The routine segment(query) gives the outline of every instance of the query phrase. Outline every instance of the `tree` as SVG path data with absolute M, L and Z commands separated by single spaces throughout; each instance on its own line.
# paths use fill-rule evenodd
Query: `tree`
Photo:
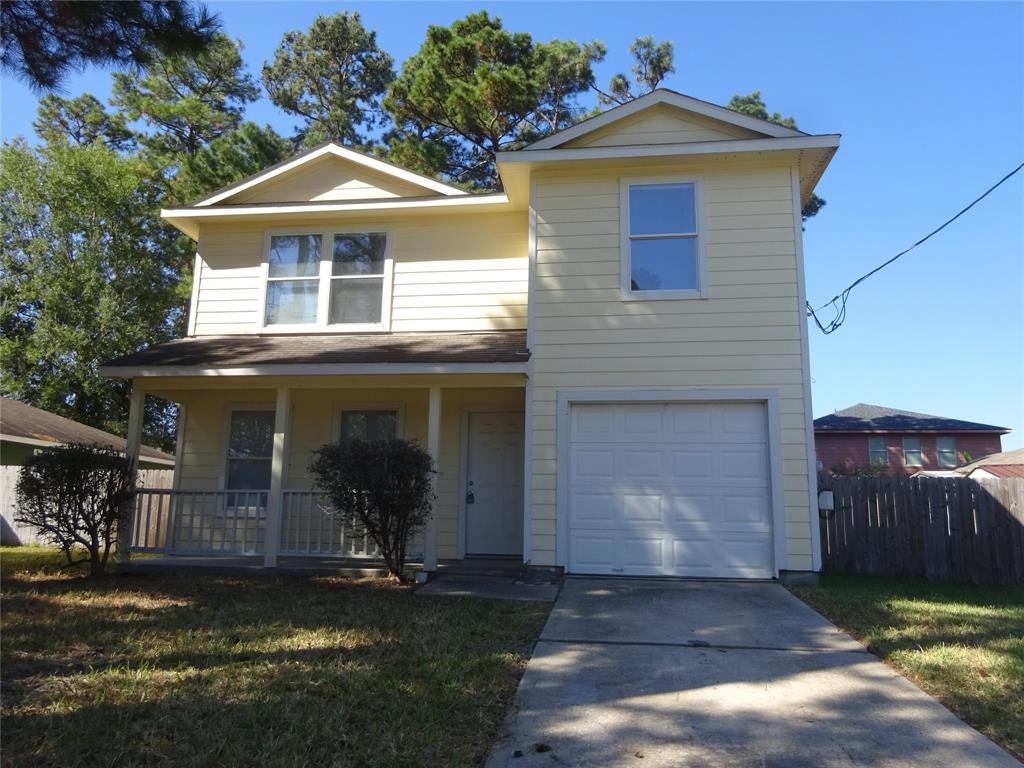
M 156 56 L 145 71 L 115 72 L 112 103 L 122 109 L 127 120 L 143 120 L 154 131 L 139 137 L 144 146 L 169 160 L 195 155 L 204 145 L 234 130 L 241 122 L 245 105 L 257 99 L 259 92 L 255 80 L 245 72 L 239 44 L 222 34 L 214 36 L 207 48 L 197 54 L 174 54 Z
M 53 94 L 48 94 L 40 100 L 36 119 L 32 125 L 38 137 L 49 143 L 64 141 L 80 144 L 90 144 L 98 140 L 115 150 L 130 150 L 135 148 L 134 135 L 128 127 L 122 114 L 108 113 L 102 103 L 90 94 L 84 94 L 72 99 L 66 99 Z
M 469 187 L 488 189 L 501 185 L 494 164 L 497 151 L 514 149 L 573 122 L 578 114 L 574 97 L 588 89 L 593 79 L 591 65 L 605 56 L 601 43 L 580 44 L 560 41 L 536 44 L 528 34 L 505 31 L 500 18 L 492 18 L 485 12 L 477 12 L 453 23 L 450 27 L 430 26 L 421 49 L 404 63 L 399 77 L 390 85 L 384 105 L 398 127 L 386 137 L 389 157 L 398 162 L 409 162 L 419 171 L 439 174 Z
M 141 67 L 149 66 L 157 55 L 177 55 L 200 52 L 209 44 L 219 25 L 217 17 L 209 14 L 204 6 L 177 0 L 94 0 L 90 2 L 78 2 L 74 0 L 5 0 L 0 6 L 0 64 L 4 69 L 18 74 L 36 89 L 56 89 L 71 70 L 82 69 L 87 63 Z
M 632 44 L 629 50 L 634 59 L 634 63 L 631 69 L 633 85 L 625 74 L 616 74 L 612 79 L 607 92 L 596 88 L 600 102 L 604 104 L 623 104 L 655 90 L 668 75 L 675 72 L 674 59 L 674 45 L 668 41 L 655 43 L 653 36 L 639 37 Z
M 330 139 L 357 146 L 368 142 L 366 131 L 384 124 L 386 118 L 380 110 L 380 99 L 394 77 L 392 57 L 377 46 L 376 33 L 365 29 L 357 12 L 344 12 L 329 16 L 320 16 L 315 19 L 308 32 L 292 31 L 285 33 L 271 63 L 265 63 L 262 69 L 262 81 L 272 101 L 287 113 L 302 118 L 305 123 L 298 131 L 302 141 L 307 147 Z
M 729 109 L 763 120 L 771 122 L 788 128 L 797 129 L 796 119 L 791 116 L 786 117 L 777 112 L 769 113 L 759 90 L 746 95 L 735 94 L 727 105 Z M 816 215 L 826 205 L 826 201 L 813 192 L 811 197 L 801 211 L 802 217 L 804 221 Z
M 104 573 L 111 549 L 117 538 L 121 506 L 130 501 L 136 491 L 132 478 L 131 463 L 114 448 L 79 444 L 70 444 L 41 450 L 30 456 L 21 468 L 17 485 L 18 503 L 17 522 L 31 526 L 63 552 L 69 565 L 89 561 L 91 575 L 96 578 Z M 75 548 L 85 548 L 88 557 L 75 561 Z
M 123 157 L 100 142 L 83 145 L 60 142 L 31 149 L 21 140 L 0 147 L 0 295 L 0 388 L 5 393 L 36 406 L 115 433 L 125 434 L 130 393 L 126 383 L 101 377 L 97 367 L 104 361 L 174 336 L 184 310 L 175 292 L 188 253 L 182 253 L 174 230 L 160 221 L 157 215 L 164 183 L 138 158 Z M 173 434 L 173 412 L 152 398 L 147 406 L 146 437 L 166 448 Z
M 326 493 L 333 511 L 347 526 L 358 522 L 375 542 L 392 578 L 400 582 L 404 580 L 407 545 L 414 533 L 423 527 L 430 515 L 433 500 L 432 481 L 434 470 L 430 456 L 416 441 L 390 438 L 381 441 L 345 440 L 324 446 L 314 452 L 314 459 L 309 468 L 316 481 L 316 485 Z
M 171 184 L 169 204 L 185 205 L 200 199 L 212 192 L 258 172 L 285 159 L 291 153 L 292 145 L 269 126 L 261 126 L 252 122 L 245 122 L 235 130 L 215 139 L 192 155 L 183 157 Z

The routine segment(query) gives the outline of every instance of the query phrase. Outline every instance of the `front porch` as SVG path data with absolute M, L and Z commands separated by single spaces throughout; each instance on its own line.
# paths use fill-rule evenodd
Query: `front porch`
M 130 551 L 164 556 L 140 561 L 145 567 L 194 566 L 248 570 L 255 568 L 336 572 L 374 572 L 382 565 L 373 541 L 359 529 L 344 525 L 328 506 L 325 494 L 315 488 L 307 468 L 315 450 L 352 430 L 392 429 L 391 435 L 418 440 L 433 457 L 436 469 L 434 512 L 424 530 L 410 544 L 410 564 L 415 570 L 517 573 L 523 568 L 523 496 L 525 377 L 517 375 L 417 376 L 362 376 L 189 378 L 133 381 L 132 427 L 136 428 L 147 393 L 179 403 L 177 463 L 173 489 L 142 489 L 133 501 L 119 561 L 126 564 Z

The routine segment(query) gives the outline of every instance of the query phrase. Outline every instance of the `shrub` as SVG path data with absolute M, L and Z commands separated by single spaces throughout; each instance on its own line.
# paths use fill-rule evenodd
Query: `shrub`
M 379 441 L 347 440 L 323 446 L 314 453 L 315 457 L 309 468 L 319 488 L 327 494 L 332 510 L 347 526 L 358 522 L 375 542 L 392 578 L 403 582 L 408 542 L 415 532 L 422 528 L 429 517 L 434 496 L 432 490 L 433 465 L 430 456 L 416 441 L 391 438 Z
M 21 469 L 17 489 L 19 505 L 16 521 L 36 528 L 43 539 L 58 546 L 70 563 L 89 561 L 91 575 L 96 576 L 104 572 L 111 548 L 116 541 L 120 507 L 131 500 L 136 491 L 133 481 L 130 462 L 121 454 L 112 448 L 80 444 L 71 444 L 41 450 L 30 456 Z M 87 558 L 74 560 L 75 548 L 84 548 L 87 552 Z

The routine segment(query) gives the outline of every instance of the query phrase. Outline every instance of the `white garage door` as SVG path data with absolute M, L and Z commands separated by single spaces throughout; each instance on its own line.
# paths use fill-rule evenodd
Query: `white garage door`
M 765 405 L 758 403 L 624 403 L 620 404 L 573 404 L 570 411 L 568 508 L 569 570 L 576 573 L 751 578 L 772 577 L 772 528 Z

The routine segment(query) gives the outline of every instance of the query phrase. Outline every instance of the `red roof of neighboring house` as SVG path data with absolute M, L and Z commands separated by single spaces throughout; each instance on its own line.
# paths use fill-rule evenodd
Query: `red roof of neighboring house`
M 1000 478 L 1024 478 L 1024 464 L 1020 465 L 1006 465 L 990 464 L 975 467 L 972 471 L 983 471 Z

